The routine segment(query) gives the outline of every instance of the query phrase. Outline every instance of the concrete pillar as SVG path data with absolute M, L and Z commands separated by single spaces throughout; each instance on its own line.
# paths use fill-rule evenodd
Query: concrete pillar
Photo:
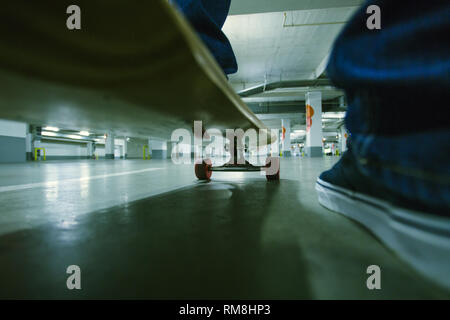
M 90 159 L 93 157 L 94 149 L 94 144 L 91 140 L 90 142 L 87 142 L 87 158 Z
M 153 158 L 152 155 L 152 140 L 150 137 L 148 140 L 148 147 L 147 151 L 146 155 L 147 154 L 152 158 Z
M 128 145 L 129 139 L 128 137 L 124 137 L 123 152 L 123 158 L 126 159 L 128 158 Z
M 283 157 L 290 157 L 291 155 L 291 141 L 290 137 L 291 131 L 290 119 L 282 119 L 282 133 L 284 137 L 283 136 L 282 147 L 282 153 Z
M 30 127 L 31 126 L 27 125 L 26 142 L 26 161 L 32 161 L 33 159 L 33 153 L 34 149 L 33 144 L 33 134 L 34 133 L 30 132 Z
M 170 141 L 168 141 L 167 144 L 167 158 L 171 158 L 173 149 L 174 147 L 174 143 L 173 143 Z
M 150 139 L 149 140 L 149 150 L 151 154 L 152 159 L 167 159 L 167 141 L 162 140 Z
M 105 148 L 105 158 L 108 159 L 113 159 L 115 158 L 114 153 L 115 155 L 115 150 L 114 135 L 112 131 L 108 131 L 106 135 Z
M 321 157 L 323 153 L 322 150 L 322 141 L 323 137 L 322 124 L 322 96 L 321 92 L 308 92 L 306 95 L 306 138 L 305 149 L 307 156 L 312 157 Z
M 349 136 L 348 133 L 347 128 L 346 130 L 345 126 L 341 126 L 340 129 L 340 152 L 343 153 L 348 149 L 347 146 L 347 140 Z
M 346 97 L 342 96 L 340 97 L 339 98 L 339 107 L 341 108 L 345 108 L 345 98 Z
M 41 148 L 41 142 L 42 134 L 41 136 L 42 128 L 42 127 L 37 126 L 33 126 L 32 135 L 32 156 L 33 160 L 38 160 L 36 159 L 35 158 L 35 151 L 34 153 L 35 148 Z M 38 158 L 42 156 L 43 156 L 43 154 L 41 150 L 37 151 Z

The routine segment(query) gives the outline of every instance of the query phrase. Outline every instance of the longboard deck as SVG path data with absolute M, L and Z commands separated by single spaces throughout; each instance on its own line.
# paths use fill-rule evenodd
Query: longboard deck
M 232 89 L 218 64 L 181 14 L 164 0 L 138 1 L 76 1 L 81 10 L 81 30 L 68 30 L 66 26 L 66 8 L 74 2 L 45 0 L 36 1 L 16 0 L 3 2 L 0 16 L 0 118 L 17 120 L 35 124 L 46 124 L 69 128 L 106 130 L 111 129 L 122 135 L 168 138 L 176 127 L 192 129 L 194 120 L 202 120 L 207 126 L 222 129 L 246 128 L 267 129 L 264 125 L 252 112 Z

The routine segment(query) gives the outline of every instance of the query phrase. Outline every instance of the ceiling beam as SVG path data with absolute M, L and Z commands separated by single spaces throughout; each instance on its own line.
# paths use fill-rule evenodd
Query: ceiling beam
M 329 61 L 330 55 L 330 53 L 328 53 L 322 60 L 320 64 L 317 67 L 311 76 L 312 79 L 318 79 L 325 71 Z
M 331 80 L 327 79 L 311 79 L 309 80 L 303 80 L 283 81 L 273 82 L 265 84 L 261 84 L 250 88 L 239 91 L 237 94 L 242 97 L 250 97 L 250 96 L 281 88 L 290 88 L 313 87 L 317 87 L 332 86 Z
M 230 15 L 236 15 L 260 13 L 273 12 L 279 12 L 297 10 L 304 10 L 323 9 L 344 7 L 359 6 L 365 1 L 361 0 L 232 0 L 230 11 Z
M 304 113 L 273 113 L 271 114 L 256 114 L 256 115 L 260 120 L 264 120 L 283 119 L 304 119 L 305 117 Z

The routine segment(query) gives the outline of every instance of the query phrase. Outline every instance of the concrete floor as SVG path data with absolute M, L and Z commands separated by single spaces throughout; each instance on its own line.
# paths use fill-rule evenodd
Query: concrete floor
M 194 177 L 192 165 L 175 165 L 168 161 L 157 160 L 147 161 L 132 160 L 55 162 L 0 165 L 0 298 L 144 298 L 313 299 L 359 298 L 363 299 L 450 298 L 450 293 L 437 287 L 415 272 L 362 227 L 342 216 L 324 209 L 318 204 L 314 184 L 319 173 L 333 165 L 337 158 L 328 157 L 323 159 L 293 158 L 282 160 L 281 182 L 268 183 L 259 173 L 213 173 L 213 181 L 209 183 L 199 182 Z M 382 291 L 369 291 L 366 286 L 366 268 L 373 264 L 380 265 L 382 272 Z M 82 290 L 69 291 L 66 287 L 66 267 L 75 264 L 82 269 Z

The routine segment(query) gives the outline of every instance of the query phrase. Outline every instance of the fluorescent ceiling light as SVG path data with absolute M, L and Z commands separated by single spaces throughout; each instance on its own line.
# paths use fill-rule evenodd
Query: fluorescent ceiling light
M 41 131 L 41 135 L 44 136 L 56 136 L 58 135 L 54 132 L 43 131 L 42 133 Z
M 346 112 L 324 112 L 322 115 L 323 118 L 334 119 L 341 119 L 345 118 Z
M 68 138 L 75 139 L 82 139 L 82 137 L 77 135 L 67 135 Z
M 78 133 L 82 136 L 88 136 L 91 134 L 87 131 L 81 131 Z
M 43 130 L 50 131 L 58 132 L 59 130 L 60 129 L 56 127 L 46 126 L 48 127 L 44 127 Z

